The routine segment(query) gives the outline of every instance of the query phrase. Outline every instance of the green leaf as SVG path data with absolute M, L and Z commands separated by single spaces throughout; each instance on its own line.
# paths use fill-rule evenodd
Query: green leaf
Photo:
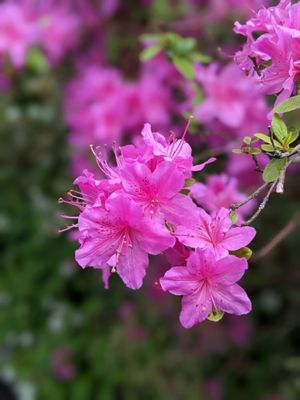
M 288 131 L 286 125 L 283 120 L 282 120 L 278 114 L 274 114 L 272 121 L 272 129 L 274 134 L 281 143 L 283 143 L 286 138 L 288 134 Z
M 285 140 L 284 144 L 287 145 L 291 144 L 297 140 L 299 136 L 299 132 L 295 130 L 294 131 L 290 131 L 287 136 Z
M 173 48 L 174 52 L 180 55 L 185 55 L 191 53 L 196 47 L 197 43 L 195 39 L 196 38 L 185 38 L 187 39 L 179 38 L 181 39 L 177 40 L 176 41 Z
M 177 55 L 173 55 L 172 58 L 173 61 L 175 65 L 179 72 L 181 72 L 185 77 L 186 78 L 190 80 L 194 78 L 195 74 L 194 68 L 192 62 L 184 58 Z
M 279 178 L 281 171 L 285 168 L 286 164 L 286 159 L 272 159 L 267 165 L 263 173 L 263 178 L 266 183 L 268 183 L 273 182 Z
M 256 133 L 255 135 L 254 133 L 254 136 L 263 141 L 266 143 L 267 143 L 271 144 L 272 142 L 271 143 L 271 138 L 268 136 L 264 134 L 260 133 Z
M 261 153 L 261 150 L 258 148 L 249 148 L 248 151 L 249 154 L 253 155 L 257 155 Z
M 242 258 L 246 258 L 248 260 L 250 259 L 253 253 L 251 249 L 248 247 L 244 247 L 240 249 L 235 251 L 230 251 L 230 254 L 235 255 L 237 257 Z
M 268 144 L 263 144 L 262 146 L 261 144 L 261 149 L 267 152 L 274 152 L 275 150 L 273 146 Z
M 184 195 L 189 195 L 190 191 L 189 189 L 183 189 L 179 192 Z
M 300 95 L 297 95 L 285 100 L 274 108 L 273 111 L 275 113 L 285 113 L 290 112 L 296 110 L 300 108 Z
M 185 178 L 184 188 L 188 188 L 189 187 L 196 183 L 196 180 L 192 178 L 187 178 L 186 180 Z
M 245 152 L 241 149 L 232 149 L 232 153 L 237 154 L 242 154 Z
M 48 71 L 49 69 L 49 65 L 47 59 L 43 53 L 39 48 L 32 48 L 28 51 L 26 59 L 26 66 L 33 71 L 39 73 L 44 73 Z
M 145 61 L 149 60 L 159 53 L 162 49 L 161 44 L 158 44 L 151 46 L 144 49 L 142 51 L 140 54 L 140 59 L 141 61 Z
M 229 216 L 231 220 L 233 225 L 236 224 L 236 223 L 238 219 L 238 214 L 236 212 L 232 211 L 229 213 Z
M 206 64 L 210 62 L 211 61 L 211 57 L 208 56 L 202 53 L 198 52 L 194 52 L 191 56 L 193 60 L 193 61 L 197 61 L 203 64 Z
M 218 322 L 223 318 L 224 314 L 224 312 L 222 311 L 217 310 L 213 309 L 213 311 L 208 315 L 207 319 L 210 321 L 214 322 Z
M 250 145 L 252 140 L 252 138 L 248 136 L 246 136 L 245 138 L 244 136 L 243 142 L 248 145 Z

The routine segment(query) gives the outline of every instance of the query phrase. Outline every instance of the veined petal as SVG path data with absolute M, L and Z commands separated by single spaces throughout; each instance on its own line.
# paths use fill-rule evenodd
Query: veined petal
M 121 255 L 117 264 L 116 267 L 117 272 L 120 276 L 126 286 L 132 289 L 139 289 L 142 285 L 148 263 L 148 257 L 146 253 L 138 245 L 138 244 L 133 242 L 133 247 L 127 249 L 126 253 Z
M 252 241 L 256 234 L 256 230 L 254 228 L 250 227 L 234 227 L 236 228 L 231 228 L 226 234 L 223 240 L 222 241 L 222 246 L 229 250 L 237 250 L 247 245 Z
M 218 286 L 213 293 L 213 297 L 214 303 L 218 310 L 223 311 L 227 313 L 238 315 L 246 314 L 250 312 L 252 308 L 251 302 L 246 293 L 239 285 L 235 284 L 228 286 Z
M 196 276 L 191 274 L 187 267 L 173 267 L 165 273 L 165 275 L 160 279 L 160 283 L 163 290 L 171 293 L 175 295 L 186 295 L 194 293 L 200 286 Z
M 207 295 L 204 291 L 200 290 L 195 293 L 191 295 L 184 296 L 182 300 L 182 308 L 179 319 L 181 323 L 184 328 L 190 328 L 194 325 L 205 320 L 211 311 L 212 307 L 211 299 Z
M 212 277 L 213 277 L 215 283 L 220 284 L 227 286 L 235 283 L 241 279 L 248 267 L 248 264 L 245 258 L 238 258 L 238 257 L 230 255 L 217 261 L 215 264 Z

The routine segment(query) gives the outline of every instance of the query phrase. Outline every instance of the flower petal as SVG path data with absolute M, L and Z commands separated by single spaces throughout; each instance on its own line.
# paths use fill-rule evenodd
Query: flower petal
M 250 312 L 252 308 L 251 302 L 248 296 L 242 287 L 236 284 L 229 286 L 221 286 L 221 285 L 217 287 L 213 294 L 213 300 L 215 305 L 217 309 L 231 314 L 240 315 L 246 314 Z

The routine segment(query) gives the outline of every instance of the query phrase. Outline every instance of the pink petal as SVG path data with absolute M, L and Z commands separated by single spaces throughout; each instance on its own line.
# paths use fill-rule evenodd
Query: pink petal
M 133 247 L 128 249 L 124 255 L 122 254 L 116 267 L 118 273 L 122 279 L 126 286 L 132 289 L 139 289 L 142 285 L 148 263 L 148 256 L 143 250 L 139 248 L 138 244 L 133 243 Z
M 183 297 L 182 302 L 182 308 L 179 319 L 181 323 L 184 328 L 190 328 L 194 325 L 205 320 L 211 311 L 212 305 L 210 298 L 206 297 L 199 291 L 194 294 Z
M 236 228 L 232 228 L 227 232 L 225 237 L 222 242 L 222 246 L 226 248 L 228 250 L 237 250 L 247 245 L 252 241 L 256 234 L 256 230 L 254 228 L 250 227 L 234 227 Z
M 171 293 L 175 295 L 187 295 L 192 293 L 199 288 L 199 283 L 196 276 L 191 274 L 191 272 L 185 267 L 173 267 L 165 273 L 165 275 L 160 279 L 160 283 L 163 290 Z
M 235 284 L 230 286 L 221 286 L 217 288 L 213 295 L 214 302 L 217 308 L 218 309 L 230 314 L 241 315 L 246 314 L 250 312 L 252 308 L 251 302 L 246 293 L 239 285 Z
M 192 167 L 192 171 L 197 172 L 202 171 L 206 166 L 207 165 L 212 163 L 216 161 L 216 158 L 212 157 L 210 158 L 205 162 L 200 164 L 195 165 Z
M 219 260 L 215 263 L 214 269 L 212 277 L 215 283 L 225 285 L 231 285 L 235 283 L 241 279 L 248 267 L 248 264 L 245 258 L 240 258 L 230 255 L 226 257 Z
M 174 224 L 186 225 L 196 221 L 197 219 L 197 208 L 190 197 L 182 194 L 176 194 L 173 198 L 169 200 L 164 202 L 161 206 L 161 210 L 163 213 L 167 221 Z

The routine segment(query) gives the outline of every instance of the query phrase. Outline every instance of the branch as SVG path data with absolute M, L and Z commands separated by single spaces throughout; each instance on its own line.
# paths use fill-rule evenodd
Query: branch
M 257 252 L 253 258 L 253 261 L 256 261 L 264 257 L 269 253 L 283 240 L 299 225 L 300 225 L 300 212 L 297 212 L 292 218 L 286 226 L 274 236 L 274 238 L 261 249 Z
M 278 180 L 275 180 L 270 187 L 265 197 L 262 202 L 259 206 L 257 210 L 251 218 L 246 221 L 243 225 L 250 225 L 264 209 L 270 197 L 270 196 L 278 182 Z
M 230 206 L 230 210 L 233 211 L 241 207 L 246 204 L 251 200 L 255 198 L 269 185 L 268 183 L 264 183 L 261 187 L 259 187 L 256 191 L 251 194 L 244 200 L 239 203 L 235 204 L 233 204 Z

